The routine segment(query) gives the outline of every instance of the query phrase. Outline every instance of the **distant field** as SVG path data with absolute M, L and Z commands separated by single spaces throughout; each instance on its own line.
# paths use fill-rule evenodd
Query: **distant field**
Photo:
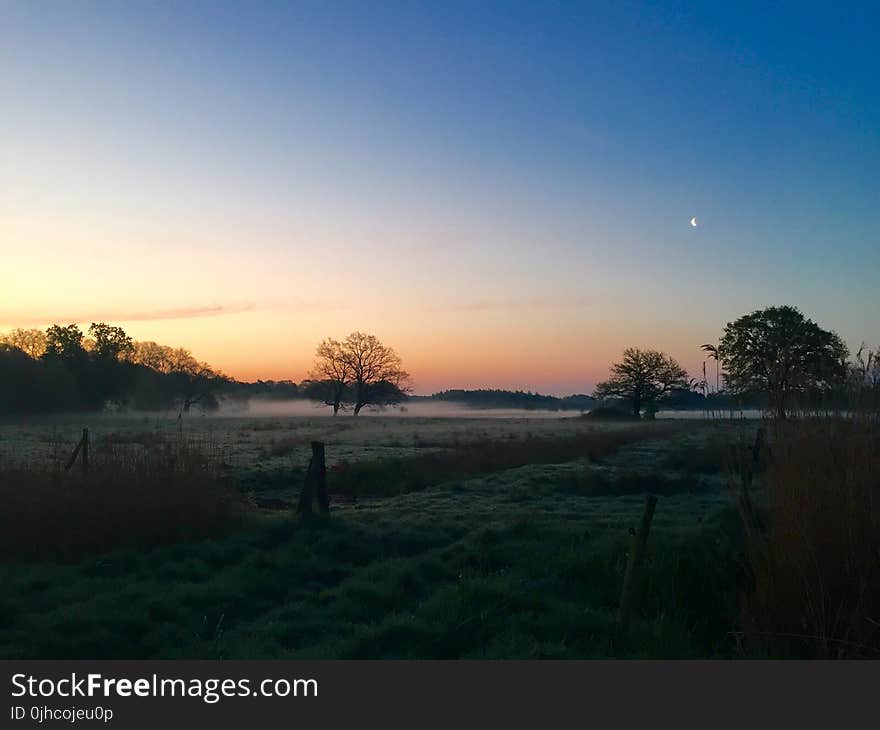
M 340 458 L 354 459 L 379 453 L 400 454 L 428 446 L 449 447 L 464 441 L 526 437 L 530 435 L 550 437 L 596 427 L 568 414 L 520 412 L 516 417 L 504 416 L 504 412 L 454 409 L 455 415 L 444 414 L 435 416 L 395 415 L 328 416 L 326 410 L 315 411 L 314 406 L 303 405 L 295 410 L 312 411 L 312 415 L 264 415 L 271 404 L 256 407 L 263 415 L 186 416 L 181 423 L 172 415 L 133 415 L 89 414 L 0 421 L 0 458 L 51 457 L 55 449 L 75 444 L 83 427 L 90 427 L 95 438 L 140 443 L 160 435 L 173 437 L 181 427 L 186 435 L 215 443 L 226 450 L 230 458 L 242 463 L 263 459 L 267 450 L 280 443 L 302 442 L 301 455 L 307 455 L 309 440 L 319 439 L 333 445 Z M 469 413 L 467 417 L 460 416 L 460 410 Z M 602 428 L 618 426 L 607 424 Z
M 255 513 L 244 527 L 216 540 L 184 541 L 151 550 L 118 550 L 61 563 L 5 561 L 0 567 L 0 657 L 438 657 L 715 656 L 733 652 L 730 630 L 737 610 L 736 520 L 730 507 L 723 461 L 726 444 L 751 437 L 753 425 L 705 422 L 601 424 L 578 418 L 256 417 L 187 417 L 180 425 L 174 417 L 70 417 L 0 426 L 0 461 L 50 466 L 67 457 L 84 425 L 90 427 L 96 456 L 103 449 L 140 451 L 181 438 L 208 445 L 221 461 L 224 478 L 256 502 Z M 629 528 L 636 525 L 646 492 L 660 494 L 645 580 L 631 639 L 610 641 L 610 628 L 625 562 Z M 305 524 L 280 507 L 298 496 L 312 439 L 326 442 L 332 514 Z
M 77 443 L 83 427 L 89 427 L 94 451 L 112 447 L 140 450 L 162 440 L 172 441 L 180 436 L 220 453 L 223 463 L 245 488 L 260 496 L 290 498 L 297 494 L 310 456 L 310 442 L 317 439 L 326 443 L 328 468 L 341 463 L 374 462 L 392 458 L 403 459 L 434 451 L 445 451 L 469 444 L 507 442 L 532 438 L 557 439 L 585 433 L 631 428 L 631 424 L 596 424 L 571 416 L 502 418 L 474 412 L 472 417 L 413 417 L 287 416 L 189 416 L 180 421 L 173 415 L 77 415 L 0 423 L 0 460 L 40 467 L 64 463 Z

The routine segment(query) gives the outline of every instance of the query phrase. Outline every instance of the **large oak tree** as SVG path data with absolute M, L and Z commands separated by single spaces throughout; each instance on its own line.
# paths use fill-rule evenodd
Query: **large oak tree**
M 726 325 L 718 350 L 726 372 L 725 378 L 729 390 L 735 394 L 767 394 L 778 418 L 785 419 L 792 395 L 834 387 L 840 384 L 847 375 L 847 348 L 838 335 L 821 328 L 792 306 L 774 306 L 753 312 Z
M 353 412 L 356 416 L 365 405 L 384 405 L 399 402 L 405 398 L 410 377 L 402 367 L 401 358 L 392 348 L 382 344 L 376 336 L 354 331 L 342 344 L 342 357 L 350 369 L 353 398 Z
M 401 359 L 394 349 L 383 344 L 376 336 L 354 331 L 342 342 L 331 339 L 324 340 L 317 348 L 315 365 L 310 376 L 312 380 L 305 386 L 308 394 L 332 407 L 335 415 L 346 404 L 350 405 L 355 416 L 367 405 L 388 405 L 402 401 L 409 390 L 409 375 L 402 367 Z
M 633 416 L 639 417 L 643 408 L 652 415 L 658 401 L 673 391 L 689 388 L 688 374 L 673 358 L 666 354 L 655 350 L 642 350 L 635 348 L 627 348 L 624 352 L 621 361 L 612 365 L 612 378 L 597 385 L 594 395 L 598 398 L 618 397 L 629 401 Z

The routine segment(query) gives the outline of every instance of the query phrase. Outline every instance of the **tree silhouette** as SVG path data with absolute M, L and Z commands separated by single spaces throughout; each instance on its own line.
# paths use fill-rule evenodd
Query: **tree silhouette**
M 726 325 L 719 347 L 719 352 L 727 374 L 727 382 L 732 392 L 743 395 L 757 393 L 767 394 L 778 418 L 785 419 L 791 395 L 837 386 L 842 383 L 847 373 L 847 347 L 835 333 L 824 330 L 792 306 L 778 306 L 756 311 Z
M 132 362 L 149 368 L 158 372 L 166 374 L 172 372 L 172 366 L 174 362 L 174 349 L 168 346 L 157 344 L 156 342 L 149 341 L 145 342 L 133 342 L 133 350 L 130 356 Z
M 100 358 L 117 362 L 121 357 L 131 355 L 134 351 L 132 339 L 121 327 L 108 325 L 104 323 L 96 323 L 92 322 L 88 332 L 95 340 L 94 352 Z
M 33 359 L 38 359 L 45 353 L 46 349 L 47 337 L 44 331 L 37 329 L 23 329 L 19 328 L 13 330 L 6 335 L 0 338 L 0 343 L 19 349 Z
M 189 412 L 193 406 L 199 406 L 203 409 L 210 410 L 216 409 L 219 404 L 216 393 L 218 387 L 227 381 L 227 377 L 215 370 L 209 365 L 196 359 L 189 351 L 182 348 L 177 348 L 170 351 L 169 374 L 177 386 L 182 412 Z
M 658 401 L 668 394 L 676 390 L 688 390 L 690 386 L 687 372 L 671 357 L 659 351 L 626 348 L 621 361 L 612 365 L 612 377 L 608 380 L 598 384 L 594 394 L 596 398 L 619 397 L 630 402 L 633 416 L 639 417 L 643 408 L 650 417 L 655 412 Z
M 720 365 L 721 359 L 717 346 L 710 344 L 703 344 L 700 349 L 707 353 L 708 358 L 715 361 L 715 383 L 716 387 L 715 390 L 716 394 L 720 392 Z M 705 377 L 705 360 L 704 362 L 704 379 Z
M 352 379 L 353 370 L 349 361 L 346 357 L 341 343 L 329 337 L 321 342 L 316 351 L 316 362 L 310 375 L 312 382 L 308 384 L 308 392 L 310 396 L 333 408 L 333 415 L 337 415 L 343 404 L 347 389 Z
M 76 324 L 64 326 L 53 324 L 44 333 L 37 330 L 16 330 L 0 337 L 0 412 L 52 412 L 80 410 L 100 410 L 110 403 L 148 409 L 179 407 L 186 412 L 195 406 L 210 409 L 218 405 L 218 393 L 222 390 L 234 391 L 238 384 L 197 359 L 186 349 L 168 347 L 154 343 L 134 343 L 122 328 L 104 323 L 92 323 L 87 338 Z
M 385 405 L 399 402 L 405 398 L 408 391 L 409 374 L 402 369 L 401 359 L 393 349 L 382 344 L 376 336 L 354 331 L 341 345 L 341 356 L 350 371 L 354 415 L 358 415 L 362 408 L 367 405 Z
M 46 330 L 46 345 L 45 356 L 56 357 L 68 361 L 80 360 L 86 354 L 83 345 L 83 334 L 77 325 L 71 324 L 67 326 L 53 325 Z

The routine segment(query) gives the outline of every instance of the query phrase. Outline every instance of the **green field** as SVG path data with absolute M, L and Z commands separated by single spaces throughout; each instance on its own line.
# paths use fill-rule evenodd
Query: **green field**
M 95 464 L 104 451 L 148 452 L 152 445 L 183 438 L 211 452 L 225 481 L 246 496 L 250 511 L 242 524 L 209 540 L 172 540 L 159 545 L 26 560 L 8 553 L 0 566 L 0 656 L 7 658 L 286 658 L 692 657 L 735 656 L 742 564 L 738 517 L 732 507 L 724 458 L 728 444 L 750 440 L 755 425 L 723 423 L 598 424 L 585 419 L 263 418 L 190 418 L 178 429 L 176 418 L 103 417 L 90 422 Z M 74 419 L 0 425 L 0 456 L 6 465 L 25 462 L 50 467 L 67 457 L 84 423 Z M 630 629 L 621 636 L 612 630 L 630 539 L 648 492 L 660 495 Z M 300 520 L 282 506 L 295 501 L 301 487 L 312 439 L 326 442 L 332 515 Z M 64 489 L 89 489 L 72 477 Z

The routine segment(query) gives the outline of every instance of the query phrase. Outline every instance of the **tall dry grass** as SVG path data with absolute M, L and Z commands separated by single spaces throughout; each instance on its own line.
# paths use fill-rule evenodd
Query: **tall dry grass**
M 747 525 L 747 553 L 754 583 L 743 604 L 744 635 L 748 652 L 780 656 L 834 658 L 880 657 L 880 430 L 876 421 L 837 418 L 786 423 L 771 427 L 763 475 L 756 484 L 754 525 Z
M 49 559 L 65 562 L 117 548 L 150 548 L 170 543 L 224 535 L 247 522 L 251 504 L 224 478 L 222 454 L 209 443 L 181 438 L 155 439 L 146 445 L 119 443 L 104 439 L 96 441 L 91 456 L 88 476 L 82 473 L 78 464 L 65 473 L 61 460 L 45 464 L 0 464 L 0 560 L 26 560 Z

